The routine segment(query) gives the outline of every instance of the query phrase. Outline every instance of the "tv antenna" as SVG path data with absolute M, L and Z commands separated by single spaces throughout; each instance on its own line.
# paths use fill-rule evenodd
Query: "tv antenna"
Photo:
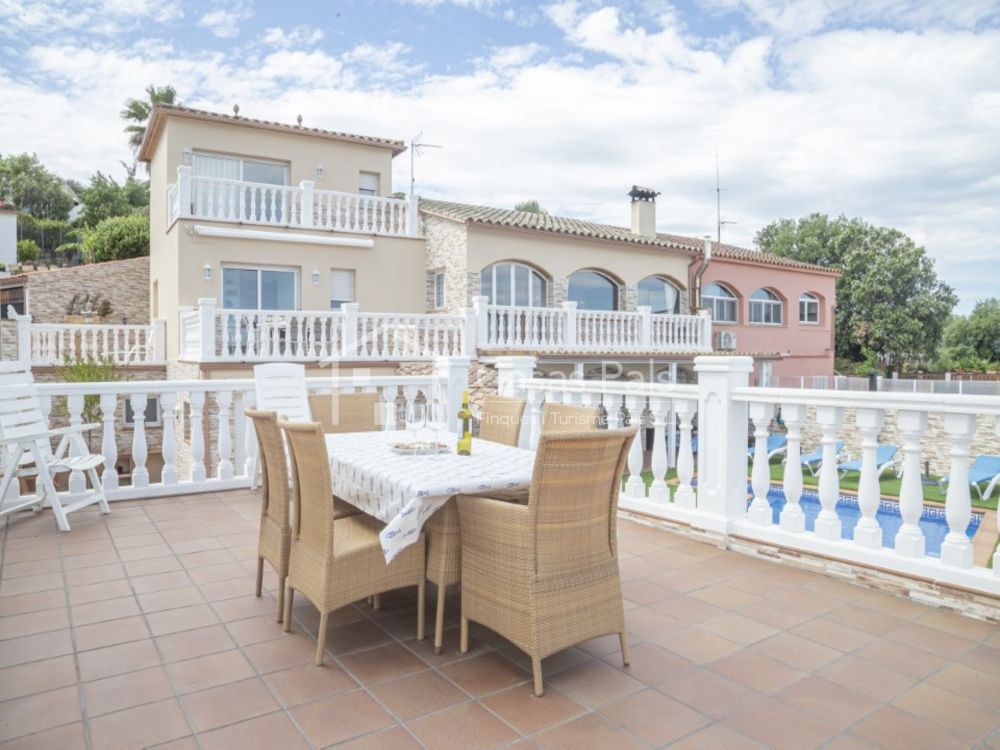
M 721 244 L 721 238 L 722 226 L 727 225 L 736 224 L 737 221 L 723 220 L 721 213 L 721 193 L 724 189 L 721 188 L 720 179 L 719 158 L 718 149 L 716 149 L 716 183 L 715 190 L 717 201 L 717 243 Z
M 433 148 L 440 149 L 445 147 L 442 145 L 430 144 L 422 141 L 423 134 L 422 131 L 411 138 L 410 145 L 410 196 L 413 197 L 415 190 L 415 177 L 414 162 L 415 156 L 422 156 L 424 148 Z

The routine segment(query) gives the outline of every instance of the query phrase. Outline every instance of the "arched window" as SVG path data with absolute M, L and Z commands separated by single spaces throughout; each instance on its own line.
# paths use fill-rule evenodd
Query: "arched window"
M 568 300 L 577 302 L 578 309 L 591 310 L 618 310 L 618 286 L 613 280 L 598 272 L 586 270 L 573 273 L 569 278 L 567 296 Z
M 737 300 L 734 294 L 725 287 L 716 283 L 708 283 L 702 289 L 702 304 L 711 310 L 713 321 L 724 323 L 737 323 Z
M 544 277 L 536 270 L 524 264 L 507 262 L 494 264 L 481 271 L 481 294 L 488 298 L 490 304 L 508 306 L 531 307 L 545 307 L 547 303 L 547 283 Z
M 809 293 L 803 293 L 799 299 L 799 317 L 800 323 L 807 324 L 819 324 L 819 307 L 820 309 L 819 299 L 816 295 Z
M 782 304 L 780 299 L 771 291 L 761 288 L 751 294 L 749 300 L 749 323 L 772 325 L 780 325 L 782 321 Z
M 658 276 L 650 276 L 641 280 L 638 285 L 638 306 L 649 306 L 654 314 L 659 313 L 678 313 L 680 305 L 680 293 L 676 286 L 668 280 Z

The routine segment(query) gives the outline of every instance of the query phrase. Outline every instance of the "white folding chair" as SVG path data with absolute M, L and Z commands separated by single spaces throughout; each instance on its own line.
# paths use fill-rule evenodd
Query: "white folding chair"
M 256 402 L 256 409 L 262 411 L 274 411 L 283 419 L 293 422 L 306 422 L 313 421 L 309 404 L 304 365 L 291 363 L 269 363 L 255 366 L 254 371 Z M 259 482 L 260 457 L 255 452 L 251 464 L 251 488 L 256 489 Z
M 102 513 L 110 513 L 104 490 L 96 469 L 104 464 L 104 456 L 90 454 L 82 437 L 82 432 L 95 428 L 98 424 L 83 424 L 51 430 L 43 417 L 32 372 L 29 366 L 22 362 L 0 362 L 0 457 L 3 463 L 3 479 L 0 483 L 0 517 L 28 507 L 39 509 L 46 500 L 51 505 L 59 530 L 70 531 L 67 514 L 97 502 Z M 91 489 L 70 497 L 64 506 L 53 484 L 53 474 L 72 471 L 81 471 L 90 479 Z M 25 476 L 35 476 L 36 490 L 33 498 L 7 504 L 3 502 L 14 481 Z M 57 449 L 52 451 L 51 438 L 59 438 Z

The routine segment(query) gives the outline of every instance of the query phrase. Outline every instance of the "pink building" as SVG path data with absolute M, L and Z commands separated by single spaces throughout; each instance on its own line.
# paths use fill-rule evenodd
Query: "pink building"
M 701 279 L 701 305 L 713 312 L 714 349 L 754 355 L 758 362 L 755 375 L 760 383 L 762 376 L 773 384 L 780 384 L 782 378 L 801 376 L 832 376 L 834 364 L 834 313 L 836 308 L 835 287 L 839 272 L 766 253 L 725 245 L 714 245 L 711 259 Z M 701 260 L 692 263 L 689 282 L 692 289 L 696 288 L 696 276 Z

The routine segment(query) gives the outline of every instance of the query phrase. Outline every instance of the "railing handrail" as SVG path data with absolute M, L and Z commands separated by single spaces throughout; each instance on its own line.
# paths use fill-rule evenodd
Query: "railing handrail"
M 519 381 L 518 386 L 526 391 L 543 392 L 555 392 L 575 394 L 586 393 L 650 397 L 697 399 L 698 393 L 698 385 L 673 383 L 654 383 L 630 381 L 565 379 L 555 378 L 533 378 Z
M 301 186 L 289 184 L 281 185 L 270 183 L 263 183 L 234 179 L 192 175 L 192 181 L 225 184 L 248 188 L 277 189 L 284 189 L 302 192 Z M 313 194 L 317 196 L 326 195 L 360 199 L 362 200 L 404 206 L 408 204 L 408 200 L 389 196 L 374 196 L 361 193 L 323 189 L 314 189 Z M 178 183 L 169 183 L 168 188 L 174 187 Z
M 154 323 L 142 324 L 96 323 L 32 323 L 31 325 L 33 330 L 57 330 L 61 329 L 68 330 L 106 330 L 110 329 L 119 330 L 152 331 L 155 327 Z
M 945 413 L 977 413 L 993 416 L 1000 416 L 1000 396 L 965 394 L 938 394 L 883 391 L 837 391 L 814 389 L 755 387 L 736 387 L 732 391 L 733 400 L 748 403 L 778 403 L 808 406 L 853 407 Z

